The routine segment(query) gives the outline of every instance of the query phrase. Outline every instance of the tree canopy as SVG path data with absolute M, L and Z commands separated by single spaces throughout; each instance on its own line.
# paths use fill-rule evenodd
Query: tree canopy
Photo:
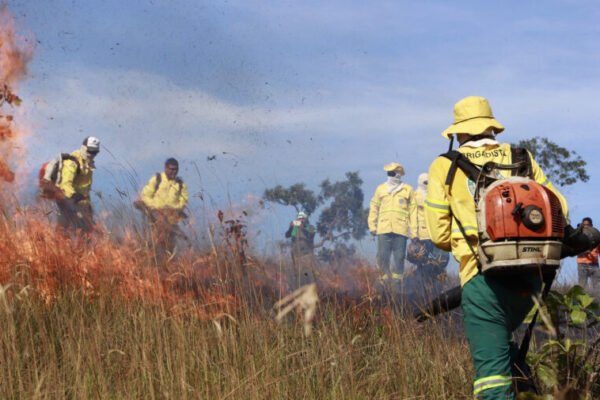
M 351 256 L 354 252 L 354 246 L 341 245 L 340 240 L 346 242 L 352 239 L 361 239 L 367 234 L 367 221 L 368 209 L 363 208 L 364 194 L 361 187 L 363 182 L 358 172 L 346 172 L 344 180 L 333 182 L 329 179 L 325 179 L 319 186 L 320 190 L 318 193 L 306 188 L 305 184 L 297 183 L 287 188 L 278 185 L 265 191 L 263 197 L 266 201 L 286 206 L 292 206 L 298 211 L 304 210 L 309 216 L 320 208 L 320 212 L 316 222 L 316 229 L 322 240 L 316 247 L 323 246 L 327 241 L 332 249 L 324 248 L 319 252 L 320 257 L 329 261 L 333 258 L 338 258 L 344 255 Z
M 588 164 L 574 151 L 564 148 L 544 137 L 534 137 L 534 138 L 522 140 L 511 146 L 524 148 L 530 151 L 531 155 L 540 166 L 548 178 L 556 185 L 561 186 L 565 186 L 573 184 L 579 181 L 586 182 L 590 179 L 585 167 Z
M 308 215 L 312 214 L 319 204 L 317 197 L 313 191 L 305 188 L 305 184 L 301 183 L 297 183 L 287 188 L 278 185 L 271 189 L 266 189 L 263 195 L 264 200 L 286 206 L 293 206 L 297 212 L 304 210 Z

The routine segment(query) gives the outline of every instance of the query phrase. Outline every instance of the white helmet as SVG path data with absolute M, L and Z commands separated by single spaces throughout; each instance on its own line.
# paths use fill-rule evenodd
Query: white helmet
M 100 149 L 100 141 L 98 138 L 91 136 L 84 138 L 83 144 L 88 150 L 98 152 Z

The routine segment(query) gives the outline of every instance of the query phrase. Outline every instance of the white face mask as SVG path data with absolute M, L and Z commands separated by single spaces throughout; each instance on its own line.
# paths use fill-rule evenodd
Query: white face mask
M 387 182 L 393 184 L 397 184 L 401 183 L 401 176 L 397 174 L 398 175 L 392 176 L 388 176 Z
M 401 190 L 403 185 L 400 174 L 392 177 L 388 176 L 386 183 L 388 193 L 395 193 Z
M 89 152 L 87 146 L 83 145 L 82 145 L 80 149 L 80 153 L 83 159 L 92 167 L 93 167 L 93 163 L 94 159 L 98 153 L 99 152 Z
M 428 179 L 428 175 L 427 173 L 423 173 L 419 175 L 417 185 L 417 191 L 424 193 L 428 192 L 427 191 Z

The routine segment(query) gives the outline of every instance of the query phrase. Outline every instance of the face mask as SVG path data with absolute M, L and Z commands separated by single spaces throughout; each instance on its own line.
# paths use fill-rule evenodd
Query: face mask
M 86 152 L 88 157 L 89 158 L 93 159 L 99 152 L 100 151 L 91 151 L 89 150 Z

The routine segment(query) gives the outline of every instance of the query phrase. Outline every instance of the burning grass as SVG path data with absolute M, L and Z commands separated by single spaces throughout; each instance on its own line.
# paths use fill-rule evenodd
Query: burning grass
M 213 229 L 213 246 L 205 251 L 187 249 L 167 265 L 154 265 L 152 253 L 140 235 L 129 232 L 116 239 L 102 228 L 89 239 L 67 239 L 56 233 L 45 215 L 34 208 L 20 208 L 0 214 L 0 325 L 4 327 L 0 347 L 0 398 L 57 398 L 403 398 L 469 398 L 471 373 L 466 345 L 452 329 L 446 330 L 439 325 L 415 326 L 384 305 L 375 288 L 375 273 L 363 263 L 337 272 L 327 269 L 320 273 L 320 299 L 311 337 L 304 337 L 301 315 L 292 313 L 278 325 L 271 310 L 274 303 L 291 291 L 285 265 L 255 259 L 248 248 L 242 261 L 234 241 L 226 240 L 227 226 Z

